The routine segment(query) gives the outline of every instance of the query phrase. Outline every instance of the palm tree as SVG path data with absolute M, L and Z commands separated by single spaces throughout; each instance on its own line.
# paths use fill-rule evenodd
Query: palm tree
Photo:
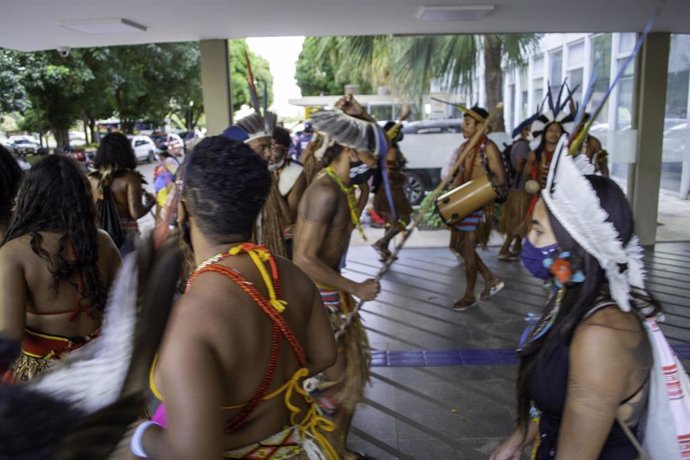
M 386 84 L 394 93 L 419 98 L 428 91 L 432 81 L 437 81 L 450 92 L 462 87 L 470 87 L 481 55 L 484 61 L 484 78 L 488 107 L 494 107 L 502 100 L 503 72 L 510 67 L 524 65 L 526 52 L 537 45 L 539 39 L 533 34 L 493 35 L 445 35 L 412 37 L 366 36 L 328 37 L 321 42 L 319 58 L 329 59 L 336 64 L 338 74 L 358 69 L 374 84 Z M 503 118 L 498 116 L 493 129 L 504 132 Z

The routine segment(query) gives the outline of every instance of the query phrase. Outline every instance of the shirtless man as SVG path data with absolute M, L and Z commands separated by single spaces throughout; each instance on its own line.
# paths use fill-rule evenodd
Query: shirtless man
M 461 145 L 458 151 L 460 155 L 461 167 L 453 181 L 451 188 L 455 188 L 469 181 L 488 175 L 493 184 L 501 186 L 506 180 L 499 149 L 496 144 L 484 135 L 471 151 L 464 152 L 465 146 L 476 133 L 480 126 L 488 116 L 488 112 L 484 108 L 474 107 L 464 115 L 462 128 L 463 134 L 467 141 Z M 455 224 L 452 230 L 455 239 L 462 241 L 456 248 L 465 262 L 466 286 L 464 295 L 452 307 L 457 311 L 464 311 L 477 305 L 477 300 L 475 296 L 475 286 L 478 272 L 484 278 L 485 288 L 479 295 L 480 300 L 487 299 L 499 292 L 504 286 L 504 282 L 491 272 L 479 256 L 476 250 L 478 243 L 478 226 L 487 213 L 481 208 Z
M 95 171 L 89 174 L 92 186 L 92 191 L 95 202 L 103 198 L 103 187 L 109 187 L 118 212 L 120 225 L 125 235 L 125 240 L 120 247 L 120 252 L 124 256 L 133 250 L 136 237 L 139 230 L 137 220 L 145 215 L 156 203 L 155 197 L 143 188 L 145 180 L 136 170 L 137 161 L 130 142 L 124 134 L 115 132 L 107 135 L 101 140 L 94 162 Z M 142 203 L 145 197 L 146 203 Z
M 26 176 L 18 193 L 16 211 L 0 244 L 0 339 L 17 341 L 22 343 L 22 354 L 12 363 L 0 363 L 0 373 L 4 382 L 29 380 L 69 352 L 77 348 L 98 335 L 105 306 L 107 293 L 120 265 L 120 256 L 110 237 L 105 232 L 97 230 L 95 211 L 88 182 L 81 169 L 74 161 L 64 156 L 50 155 L 35 165 Z
M 357 282 L 344 277 L 338 272 L 348 247 L 353 227 L 358 226 L 358 207 L 352 186 L 352 182 L 360 182 L 361 174 L 367 175 L 365 167 L 376 168 L 377 156 L 386 151 L 387 147 L 378 127 L 373 123 L 356 119 L 346 113 L 364 117 L 365 113 L 354 100 L 348 98 L 339 101 L 343 111 L 327 111 L 314 114 L 312 121 L 315 130 L 323 140 L 323 148 L 315 155 L 320 156 L 325 168 L 306 191 L 300 204 L 296 230 L 294 260 L 318 285 L 331 318 L 331 325 L 335 331 L 342 325 L 344 316 L 354 308 L 353 295 L 364 301 L 375 299 L 380 289 L 379 283 L 372 279 Z M 367 458 L 346 449 L 348 433 L 356 404 L 361 400 L 368 377 L 369 356 L 366 335 L 359 318 L 356 317 L 338 340 L 338 353 L 335 365 L 326 371 L 320 405 L 332 414 L 339 432 L 334 438 L 334 445 L 340 456 L 346 459 Z M 354 136 L 342 136 L 345 131 Z
M 270 176 L 265 163 L 244 144 L 219 136 L 203 139 L 188 156 L 178 217 L 184 239 L 193 251 L 196 268 L 189 281 L 187 291 L 176 304 L 161 347 L 151 387 L 155 395 L 165 401 L 152 420 L 138 426 L 129 444 L 134 455 L 156 459 L 246 458 L 262 446 L 276 449 L 270 458 L 313 458 L 304 451 L 307 440 L 315 441 L 324 453 L 332 452 L 320 433 L 333 428 L 332 423 L 317 414 L 313 401 L 301 390 L 302 380 L 331 366 L 335 359 L 335 345 L 320 295 L 312 281 L 292 263 L 250 243 L 252 228 L 269 190 Z M 292 395 L 289 400 L 292 407 L 286 405 L 286 395 Z

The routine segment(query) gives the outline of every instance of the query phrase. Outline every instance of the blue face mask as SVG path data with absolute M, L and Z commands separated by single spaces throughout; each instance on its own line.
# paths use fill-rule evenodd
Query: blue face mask
M 558 249 L 558 244 L 555 244 L 539 248 L 535 247 L 529 240 L 528 238 L 525 238 L 520 256 L 522 263 L 533 276 L 545 280 L 549 278 L 550 274 L 544 262 L 546 260 L 551 259 Z

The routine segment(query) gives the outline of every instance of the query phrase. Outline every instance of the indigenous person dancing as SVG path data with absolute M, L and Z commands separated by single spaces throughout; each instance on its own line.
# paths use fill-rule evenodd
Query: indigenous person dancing
M 634 224 L 630 207 L 621 189 L 608 178 L 583 174 L 565 148 L 554 159 L 545 188 L 532 216 L 532 225 L 521 256 L 526 267 L 538 278 L 551 278 L 554 291 L 539 322 L 518 351 L 521 359 L 517 381 L 518 419 L 515 431 L 492 455 L 492 460 L 517 459 L 526 445 L 537 441 L 536 459 L 560 458 L 632 460 L 638 457 L 638 452 L 624 433 L 623 424 L 636 434 L 646 404 L 652 353 L 642 322 L 660 309 L 644 288 L 642 251 L 633 232 Z M 593 169 L 581 154 L 578 161 Z
M 135 155 L 130 142 L 125 135 L 117 132 L 108 134 L 102 139 L 97 151 L 94 163 L 95 171 L 88 175 L 91 182 L 94 202 L 104 199 L 104 190 L 108 187 L 117 210 L 121 228 L 126 236 L 120 250 L 123 256 L 132 251 L 139 232 L 137 220 L 145 215 L 156 203 L 155 197 L 150 193 L 144 190 L 143 186 L 146 182 L 142 175 L 135 170 L 137 163 Z M 142 203 L 145 197 L 146 203 Z
M 302 388 L 302 380 L 331 366 L 335 358 L 335 344 L 319 292 L 309 278 L 288 260 L 274 256 L 266 248 L 250 243 L 252 227 L 266 198 L 271 181 L 266 162 L 242 143 L 216 136 L 202 140 L 187 158 L 184 169 L 182 197 L 178 217 L 184 239 L 191 247 L 197 267 L 189 279 L 187 291 L 176 304 L 157 360 L 151 371 L 151 390 L 163 402 L 154 417 L 155 423 L 145 422 L 136 429 L 130 444 L 134 455 L 157 459 L 257 458 L 264 459 L 332 459 L 336 456 L 322 432 L 333 428 L 332 422 L 320 416 L 314 403 Z
M 7 369 L 2 369 L 4 382 L 29 380 L 72 351 L 78 348 L 98 335 L 108 290 L 121 263 L 117 249 L 108 235 L 96 227 L 96 214 L 88 181 L 77 163 L 64 156 L 50 155 L 34 165 L 25 178 L 18 193 L 16 209 L 0 245 L 0 338 L 21 342 L 21 356 Z
M 484 278 L 485 288 L 479 295 L 479 299 L 487 299 L 499 292 L 504 286 L 504 282 L 494 274 L 490 270 L 479 256 L 476 249 L 481 242 L 479 238 L 479 227 L 483 220 L 487 218 L 485 210 L 480 209 L 458 222 L 451 230 L 451 248 L 461 255 L 465 262 L 466 285 L 465 292 L 462 298 L 455 302 L 453 309 L 461 312 L 477 305 L 477 300 L 475 296 L 475 286 L 478 272 Z M 464 157 L 460 157 L 461 166 L 456 176 L 451 183 L 451 188 L 455 188 L 469 181 L 488 175 L 490 180 L 499 186 L 504 184 L 506 179 L 499 150 L 495 143 L 483 135 L 481 139 L 472 150 L 464 153 Z M 455 164 L 467 145 L 488 116 L 488 112 L 484 108 L 474 107 L 464 114 L 462 128 L 463 134 L 467 141 L 461 145 L 451 157 L 450 165 Z
M 317 112 L 312 119 L 314 128 L 323 142 L 323 148 L 315 154 L 322 159 L 325 169 L 306 190 L 300 205 L 296 231 L 294 260 L 318 285 L 329 313 L 333 330 L 338 331 L 347 315 L 355 307 L 353 295 L 364 301 L 374 299 L 380 290 L 379 283 L 371 279 L 358 283 L 342 276 L 339 271 L 341 262 L 347 250 L 353 228 L 361 228 L 358 209 L 352 184 L 361 182 L 369 175 L 367 169 L 377 167 L 377 157 L 387 150 L 385 139 L 377 126 L 370 121 L 356 118 L 348 114 L 364 117 L 365 113 L 355 101 L 349 98 L 339 101 L 343 110 Z M 331 412 L 339 432 L 334 444 L 340 456 L 347 459 L 367 457 L 346 450 L 347 435 L 356 405 L 362 399 L 365 384 L 368 380 L 369 354 L 367 337 L 357 315 L 337 340 L 338 350 L 336 363 L 325 372 L 325 381 L 320 384 L 324 390 L 319 404 Z
M 382 238 L 375 242 L 373 246 L 381 256 L 383 262 L 392 256 L 389 247 L 391 240 L 405 229 L 411 218 L 412 208 L 405 194 L 404 186 L 406 177 L 403 170 L 407 161 L 400 149 L 398 144 L 403 138 L 400 124 L 389 120 L 383 129 L 391 143 L 385 158 L 386 171 L 378 171 L 377 178 L 377 183 L 375 187 L 374 208 L 385 220 L 387 229 Z M 383 173 L 388 175 L 394 209 L 391 208 L 383 180 Z
M 0 239 L 3 236 L 10 219 L 16 193 L 23 175 L 22 171 L 12 154 L 4 147 L 0 144 Z
M 510 149 L 510 160 L 515 176 L 512 181 L 513 185 L 503 206 L 498 227 L 499 232 L 505 234 L 505 240 L 499 251 L 498 259 L 502 261 L 511 261 L 518 260 L 522 247 L 522 241 L 526 234 L 529 223 L 527 217 L 530 201 L 530 196 L 525 190 L 525 180 L 524 173 L 526 162 L 530 152 L 531 126 L 536 116 L 523 121 L 512 133 L 514 141 Z

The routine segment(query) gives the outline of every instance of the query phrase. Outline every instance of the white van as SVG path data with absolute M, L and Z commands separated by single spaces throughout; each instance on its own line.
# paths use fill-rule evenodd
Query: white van
M 135 135 L 130 137 L 132 147 L 134 151 L 137 161 L 145 161 L 149 163 L 156 162 L 158 149 L 153 140 L 149 136 L 143 135 Z

